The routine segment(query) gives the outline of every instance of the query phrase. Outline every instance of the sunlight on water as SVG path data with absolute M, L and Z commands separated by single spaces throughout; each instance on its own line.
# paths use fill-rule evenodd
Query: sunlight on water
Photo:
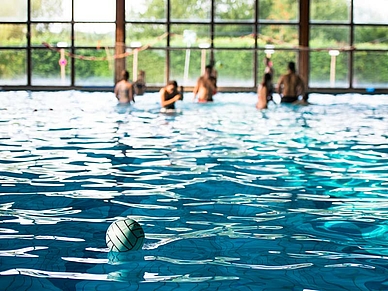
M 112 93 L 91 93 L 74 91 L 54 92 L 21 92 L 0 92 L 0 148 L 1 152 L 0 199 L 0 280 L 4 290 L 330 290 L 388 290 L 387 271 L 388 247 L 388 145 L 387 124 L 388 96 L 346 95 L 311 95 L 311 106 L 297 106 L 270 104 L 269 109 L 260 112 L 255 109 L 256 95 L 249 93 L 230 94 L 218 93 L 213 104 L 195 104 L 188 99 L 177 104 L 180 114 L 163 114 L 159 112 L 158 94 L 150 93 L 138 97 L 135 106 L 117 105 Z M 145 231 L 146 238 L 142 251 L 122 253 L 108 252 L 104 233 L 113 221 L 128 216 L 139 222 Z

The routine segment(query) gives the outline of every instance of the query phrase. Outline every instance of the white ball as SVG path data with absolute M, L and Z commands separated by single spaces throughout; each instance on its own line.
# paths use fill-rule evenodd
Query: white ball
M 142 228 L 139 223 L 130 218 L 126 218 L 115 221 L 111 224 L 107 230 L 106 235 L 106 243 L 110 251 L 123 252 L 134 250 L 138 250 L 142 248 L 144 240 L 144 232 Z

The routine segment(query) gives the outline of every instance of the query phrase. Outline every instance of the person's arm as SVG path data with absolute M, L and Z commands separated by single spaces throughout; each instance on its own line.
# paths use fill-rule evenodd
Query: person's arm
M 161 106 L 164 107 L 165 107 L 176 102 L 177 101 L 181 98 L 181 95 L 178 93 L 172 98 L 168 100 L 165 100 L 166 93 L 165 88 L 162 88 L 160 91 L 161 102 Z
M 202 77 L 198 78 L 197 82 L 193 90 L 193 101 L 195 101 L 198 93 L 199 91 L 200 86 L 202 86 L 202 78 L 200 78 Z
M 134 90 L 134 86 L 135 85 L 131 84 L 129 90 L 129 96 L 130 94 L 129 98 L 130 96 L 129 100 L 134 102 L 132 103 L 135 103 L 135 97 Z
M 119 99 L 118 92 L 118 86 L 116 83 L 114 90 L 114 92 L 116 99 Z
M 284 76 L 282 76 L 279 80 L 278 84 L 277 85 L 277 91 L 281 96 L 282 92 L 282 88 L 284 81 Z

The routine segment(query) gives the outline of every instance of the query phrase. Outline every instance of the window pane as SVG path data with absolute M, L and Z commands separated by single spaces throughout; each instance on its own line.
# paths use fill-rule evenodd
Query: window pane
M 26 52 L 23 48 L 23 50 L 0 50 L 0 85 L 27 85 L 27 76 L 26 71 L 27 71 L 26 67 L 27 61 L 26 56 Z
M 349 81 L 348 83 L 349 73 L 349 53 L 342 52 L 337 56 L 331 56 L 328 51 L 322 51 L 318 52 L 310 52 L 310 73 L 309 77 L 310 81 L 309 83 L 310 87 L 340 87 L 344 88 L 349 87 Z
M 258 54 L 258 61 L 257 59 L 258 66 L 257 81 L 258 85 L 261 82 L 264 75 L 265 63 L 265 57 L 268 56 L 270 57 L 272 63 L 273 73 L 273 82 L 275 85 L 278 81 L 281 75 L 287 73 L 287 66 L 290 61 L 294 61 L 297 65 L 298 59 L 298 53 L 295 51 L 291 51 L 279 50 L 275 49 L 273 50 L 269 50 L 270 52 L 269 54 L 267 50 L 260 50 Z
M 310 11 L 311 15 L 310 16 L 311 22 L 317 21 L 322 22 L 341 22 L 350 23 L 350 6 L 351 2 L 348 0 L 311 0 L 310 7 Z
M 71 12 L 72 6 L 71 0 L 31 0 L 31 20 L 39 20 L 44 21 L 48 20 L 59 21 L 71 21 Z
M 260 25 L 258 28 L 258 42 L 259 46 L 264 46 L 268 44 L 271 44 L 282 47 L 291 47 L 298 46 L 298 40 L 299 36 L 298 31 L 298 27 L 294 25 Z
M 0 17 L 0 21 L 5 22 L 20 22 L 27 21 L 27 0 L 2 0 L 1 2 Z
M 114 60 L 112 56 L 114 55 L 114 50 L 103 50 L 80 49 L 76 50 L 76 56 L 84 56 L 89 58 L 95 58 L 95 60 L 80 59 L 76 58 L 75 61 L 75 85 L 80 86 L 113 86 L 114 81 Z
M 388 88 L 388 75 L 387 56 L 387 52 L 354 52 L 354 75 L 353 86 L 356 88 L 375 88 L 373 87 L 382 88 Z
M 388 24 L 388 21 L 386 8 L 387 0 L 368 0 L 370 1 L 362 0 L 353 0 L 354 10 L 354 23 L 377 24 Z
M 291 0 L 281 0 L 283 1 L 275 0 L 259 0 L 259 19 L 262 21 L 268 20 L 266 21 L 297 21 L 299 18 L 299 1 Z
M 196 0 L 192 1 L 184 0 L 171 0 L 171 7 L 170 12 L 172 21 L 180 20 L 189 21 L 194 21 L 205 20 L 210 21 L 211 9 L 211 1 L 207 0 Z
M 324 26 L 312 25 L 310 28 L 310 44 L 309 42 L 311 48 L 330 48 L 334 47 L 337 48 L 341 48 L 346 47 L 350 45 L 350 26 Z
M 170 79 L 177 81 L 179 86 L 194 86 L 197 80 L 201 74 L 201 64 L 200 60 L 201 56 L 200 50 L 188 50 L 177 50 L 171 51 L 170 56 Z
M 235 25 L 215 25 L 215 34 L 214 43 L 215 47 L 249 47 L 254 48 L 255 40 L 253 34 L 254 33 L 252 25 Z
M 32 85 L 45 85 L 62 86 L 70 85 L 70 72 L 69 57 L 65 56 L 65 51 L 60 52 L 49 50 L 36 49 L 32 51 L 31 55 L 32 63 L 32 68 L 31 81 Z M 62 65 L 61 67 L 60 62 Z
M 12 24 L 0 24 L 0 46 L 5 47 L 14 46 L 21 47 L 25 47 L 27 44 L 26 33 L 27 35 L 27 29 L 26 25 Z
M 165 25 L 151 24 L 153 25 L 139 24 L 126 24 L 126 44 L 129 46 L 134 46 L 130 44 L 138 41 L 138 46 L 142 46 L 151 45 L 155 47 L 161 47 L 159 46 L 165 47 L 167 42 L 167 38 L 166 29 Z
M 74 25 L 75 35 L 75 46 L 93 46 L 97 47 L 110 46 L 114 46 L 115 42 L 115 24 L 97 23 L 80 23 Z
M 253 66 L 254 62 L 254 56 L 253 51 L 245 50 L 216 50 L 214 54 L 216 63 L 215 68 L 218 71 L 217 86 L 236 87 L 250 87 L 254 86 Z
M 138 74 L 142 69 L 145 73 L 145 80 L 147 86 L 160 86 L 160 87 L 165 85 L 165 70 L 166 62 L 165 64 L 166 56 L 166 52 L 163 50 L 150 50 L 140 51 L 138 54 L 138 63 L 137 70 Z M 132 54 L 126 58 L 126 62 L 128 71 L 130 72 L 131 80 L 137 80 L 136 74 L 137 75 L 134 71 L 133 63 L 135 56 Z
M 215 0 L 215 16 L 216 20 L 227 20 L 236 21 L 240 20 L 249 21 L 254 21 L 255 15 L 255 0 L 242 0 L 238 1 L 230 0 Z
M 355 26 L 354 39 L 355 44 L 358 49 L 388 49 L 388 40 L 387 27 L 369 26 Z
M 210 44 L 210 25 L 191 25 L 171 25 L 171 41 L 170 46 L 175 47 L 188 47 L 186 46 L 198 47 L 199 44 L 208 43 Z
M 31 45 L 40 45 L 43 43 L 47 43 L 55 47 L 58 43 L 62 43 L 62 46 L 70 46 L 71 42 L 71 24 L 51 23 L 41 23 L 39 24 L 31 24 Z
M 166 0 L 159 0 L 157 5 L 155 5 L 155 0 L 127 0 L 125 4 L 126 10 L 126 21 L 149 21 L 166 20 Z
M 116 15 L 116 0 L 74 0 L 74 17 L 75 21 L 94 21 L 98 22 L 111 21 L 115 21 Z

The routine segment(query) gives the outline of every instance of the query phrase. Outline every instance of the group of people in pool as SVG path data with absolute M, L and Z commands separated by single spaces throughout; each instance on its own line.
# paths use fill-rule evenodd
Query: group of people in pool
M 288 72 L 280 77 L 277 87 L 277 92 L 280 94 L 282 103 L 307 103 L 307 95 L 304 80 L 296 73 L 295 62 L 288 62 Z M 217 72 L 212 65 L 207 65 L 204 74 L 198 78 L 197 82 L 193 90 L 193 102 L 198 98 L 198 102 L 213 102 L 213 96 L 217 91 Z M 266 109 L 268 106 L 268 102 L 272 100 L 272 94 L 274 93 L 273 78 L 273 71 L 270 59 L 266 58 L 266 67 L 262 81 L 257 89 L 258 100 L 256 104 L 256 109 Z M 183 100 L 183 87 L 178 88 L 178 84 L 175 80 L 171 80 L 159 91 L 161 102 L 161 107 L 165 110 L 175 110 L 175 103 L 179 100 Z M 117 83 L 114 90 L 116 97 L 120 103 L 127 103 L 134 102 L 135 91 L 137 84 L 129 82 L 129 71 L 123 71 L 122 76 L 122 80 Z M 299 101 L 299 96 L 303 97 Z

